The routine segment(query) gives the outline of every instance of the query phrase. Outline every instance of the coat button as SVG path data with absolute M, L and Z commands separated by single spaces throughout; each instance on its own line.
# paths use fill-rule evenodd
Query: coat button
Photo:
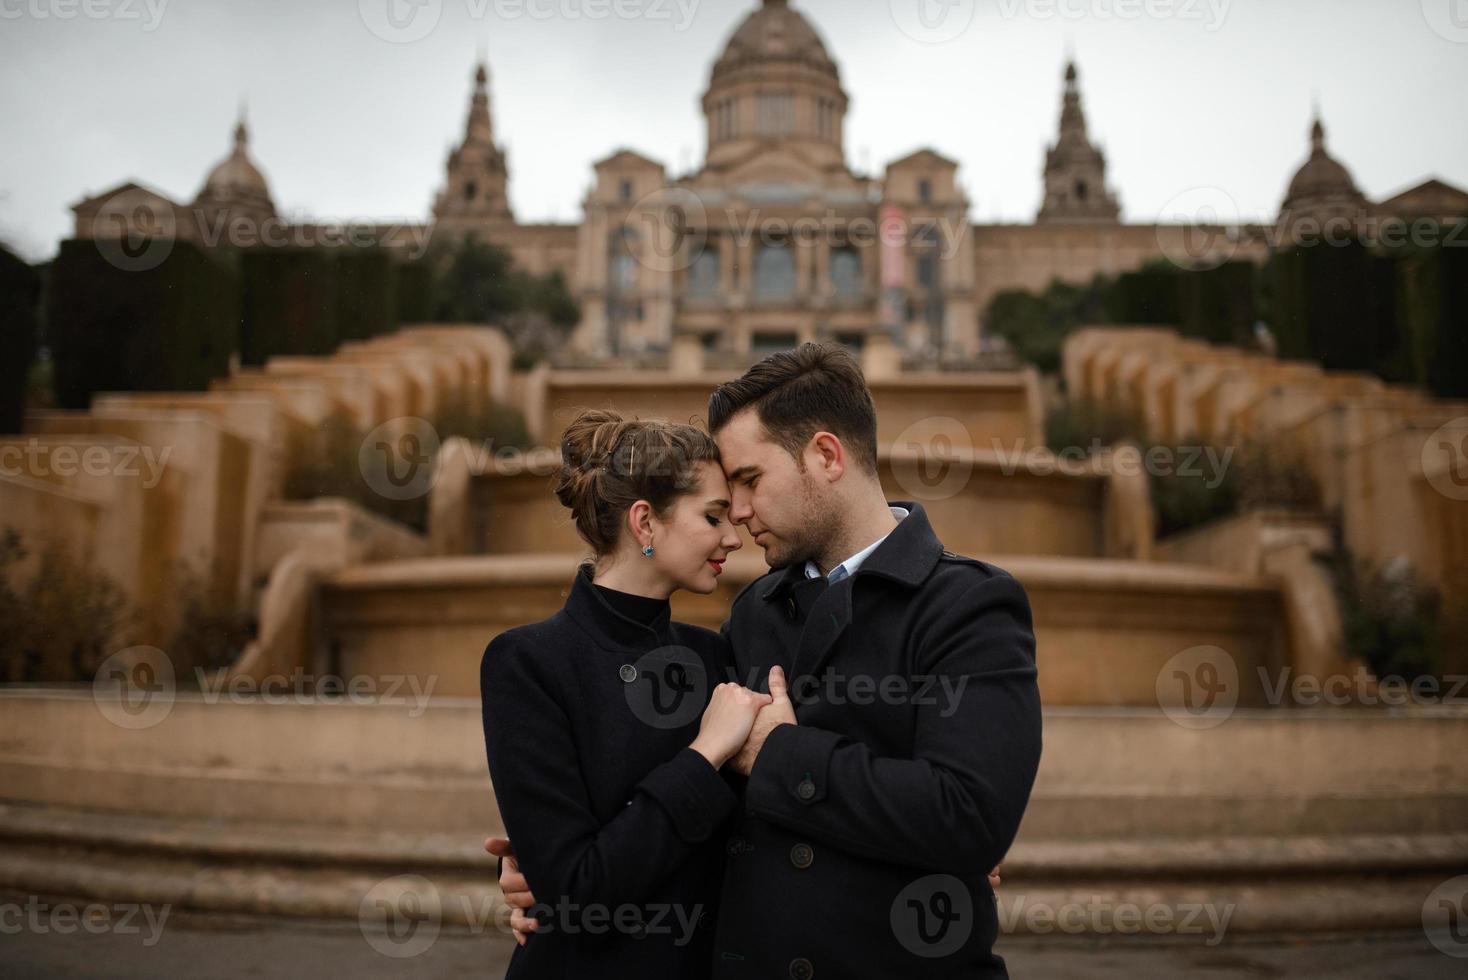
M 797 785 L 796 790 L 797 796 L 802 800 L 809 800 L 814 797 L 816 790 L 815 784 L 808 778 L 803 780 Z
M 790 964 L 789 969 L 789 974 L 792 980 L 811 980 L 814 973 L 813 964 L 807 959 L 802 957 L 794 959 Z
M 802 843 L 794 845 L 790 852 L 790 858 L 793 866 L 799 869 L 805 869 L 811 866 L 813 862 L 813 849 L 807 844 Z
M 735 837 L 730 840 L 726 846 L 726 852 L 731 857 L 738 857 L 746 848 L 745 841 L 739 837 Z
M 622 681 L 629 684 L 635 681 L 637 677 L 637 671 L 636 667 L 630 664 L 623 664 L 619 670 L 619 675 Z

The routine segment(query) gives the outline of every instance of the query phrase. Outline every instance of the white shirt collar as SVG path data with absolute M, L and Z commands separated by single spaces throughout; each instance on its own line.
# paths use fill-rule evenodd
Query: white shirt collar
M 848 576 L 854 575 L 864 561 L 885 539 L 885 535 L 848 558 L 831 570 L 833 574 L 837 568 L 845 567 Z M 805 565 L 805 574 L 807 578 L 818 578 L 821 574 L 818 567 L 813 560 L 808 560 Z M 904 508 L 889 505 L 889 509 L 895 520 L 900 521 L 908 516 L 910 512 Z

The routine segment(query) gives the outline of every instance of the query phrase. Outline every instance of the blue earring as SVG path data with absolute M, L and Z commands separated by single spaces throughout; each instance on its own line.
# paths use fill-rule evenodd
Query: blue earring
M 642 554 L 646 557 L 651 557 L 654 555 L 654 551 L 653 546 L 649 545 L 642 550 Z

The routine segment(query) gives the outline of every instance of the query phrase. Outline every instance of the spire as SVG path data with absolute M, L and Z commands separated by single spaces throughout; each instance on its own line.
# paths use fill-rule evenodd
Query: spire
M 242 154 L 247 152 L 249 136 L 247 122 L 247 104 L 242 100 L 237 123 L 234 133 L 235 151 Z
M 468 119 L 466 126 L 465 145 L 492 145 L 493 138 L 488 89 L 488 71 L 486 62 L 481 57 L 477 64 L 474 77 L 475 83 Z
M 1090 139 L 1080 91 L 1078 67 L 1073 57 L 1067 59 L 1064 75 L 1063 95 L 1057 140 L 1047 153 L 1044 175 L 1045 197 L 1037 219 L 1040 223 L 1061 222 L 1113 223 L 1119 219 L 1119 206 L 1114 196 L 1106 187 L 1106 165 L 1104 154 Z

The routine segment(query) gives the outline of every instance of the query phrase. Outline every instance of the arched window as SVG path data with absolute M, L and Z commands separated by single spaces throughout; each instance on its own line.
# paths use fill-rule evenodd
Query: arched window
M 754 294 L 757 299 L 773 300 L 794 298 L 796 284 L 795 259 L 792 249 L 785 242 L 761 246 L 756 253 L 754 263 Z
M 474 201 L 477 191 L 477 184 L 473 181 L 469 181 L 465 184 L 464 191 L 464 197 L 466 201 Z
M 1082 203 L 1086 202 L 1088 195 L 1088 188 L 1085 181 L 1081 180 L 1076 183 L 1075 191 L 1077 200 Z

